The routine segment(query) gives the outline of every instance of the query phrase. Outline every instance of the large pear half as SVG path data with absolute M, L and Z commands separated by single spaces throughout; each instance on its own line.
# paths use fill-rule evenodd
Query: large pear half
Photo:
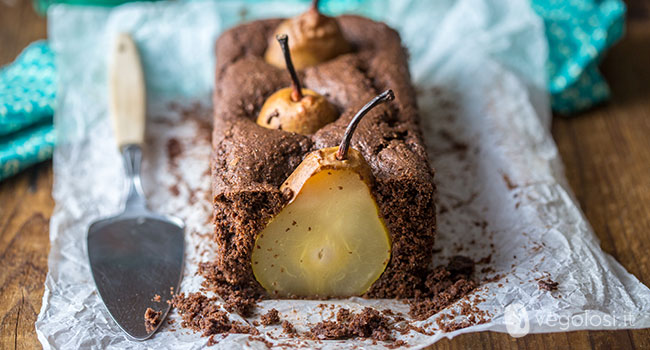
M 346 160 L 335 159 L 338 146 L 311 152 L 281 187 L 282 191 L 291 191 L 292 199 L 267 225 L 257 236 L 252 255 L 252 269 L 257 280 L 269 293 L 280 296 L 319 297 L 343 297 L 361 295 L 380 277 L 389 262 L 391 250 L 390 236 L 371 190 L 373 182 L 373 176 L 367 163 L 358 151 L 350 149 Z

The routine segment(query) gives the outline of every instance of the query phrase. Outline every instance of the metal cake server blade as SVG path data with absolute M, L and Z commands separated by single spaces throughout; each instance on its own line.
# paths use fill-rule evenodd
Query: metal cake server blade
M 119 215 L 94 222 L 88 229 L 87 248 L 92 274 L 100 296 L 113 319 L 130 338 L 138 340 L 147 339 L 158 329 L 171 307 L 169 303 L 182 278 L 184 254 L 184 223 L 179 218 L 152 213 L 147 207 L 141 184 L 140 169 L 142 155 L 141 148 L 144 139 L 145 111 L 145 85 L 137 48 L 128 34 L 120 34 L 116 41 L 110 72 L 110 112 L 115 131 L 115 136 L 122 153 L 129 188 L 124 211 Z M 144 314 L 148 308 L 161 313 L 157 323 L 146 326 Z

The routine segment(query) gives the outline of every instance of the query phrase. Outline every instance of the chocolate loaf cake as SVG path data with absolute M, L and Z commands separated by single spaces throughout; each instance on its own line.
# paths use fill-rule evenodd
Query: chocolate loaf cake
M 375 179 L 372 191 L 391 237 L 392 248 L 390 261 L 380 278 L 370 288 L 364 296 L 380 298 L 410 298 L 423 286 L 431 261 L 435 232 L 434 183 L 419 125 L 415 92 L 410 80 L 406 53 L 396 32 L 384 24 L 356 16 L 342 16 L 337 18 L 343 34 L 353 47 L 352 51 L 299 72 L 304 86 L 325 96 L 340 112 L 339 118 L 311 135 L 302 135 L 258 126 L 255 121 L 266 98 L 277 90 L 291 84 L 288 73 L 269 64 L 263 59 L 270 38 L 281 20 L 261 20 L 231 28 L 220 37 L 216 45 L 217 66 L 214 99 L 214 119 L 212 169 L 215 232 L 214 238 L 218 244 L 218 257 L 215 262 L 201 265 L 201 272 L 206 278 L 206 283 L 220 292 L 248 298 L 266 296 L 265 290 L 257 283 L 252 271 L 251 256 L 256 236 L 287 203 L 290 198 L 279 190 L 281 185 L 310 151 L 338 145 L 346 127 L 357 110 L 378 93 L 389 88 L 395 92 L 395 102 L 374 108 L 361 122 L 352 140 L 352 147 L 359 151 L 369 164 Z

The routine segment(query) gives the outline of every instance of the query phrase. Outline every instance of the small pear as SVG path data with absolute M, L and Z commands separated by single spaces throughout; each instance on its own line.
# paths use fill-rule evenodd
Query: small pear
M 283 297 L 343 297 L 363 295 L 381 275 L 389 262 L 391 253 L 391 241 L 389 233 L 372 192 L 374 181 L 370 166 L 359 151 L 349 148 L 352 135 L 362 117 L 378 104 L 392 100 L 394 96 L 392 90 L 387 90 L 365 105 L 354 117 L 347 128 L 340 146 L 321 149 L 309 154 L 281 186 L 281 190 L 291 196 L 289 203 L 277 214 L 257 236 L 252 254 L 252 267 L 255 278 L 269 293 Z
M 277 27 L 274 34 L 287 33 L 292 41 L 290 48 L 294 61 L 297 70 L 301 70 L 307 67 L 312 66 L 331 59 L 337 56 L 351 51 L 351 45 L 344 37 L 336 19 L 321 14 L 318 9 L 318 1 L 314 0 L 309 10 L 296 17 L 285 20 Z M 265 54 L 265 60 L 269 63 L 279 68 L 283 68 L 284 62 L 282 52 L 271 42 Z
M 284 35 L 278 35 L 277 39 L 284 54 L 285 63 L 292 79 L 292 86 L 278 90 L 266 100 L 257 118 L 257 124 L 270 129 L 277 129 L 302 134 L 313 134 L 325 125 L 336 120 L 338 114 L 336 108 L 328 102 L 326 98 L 312 90 L 302 88 L 297 74 L 293 66 L 290 52 L 288 46 L 288 36 Z

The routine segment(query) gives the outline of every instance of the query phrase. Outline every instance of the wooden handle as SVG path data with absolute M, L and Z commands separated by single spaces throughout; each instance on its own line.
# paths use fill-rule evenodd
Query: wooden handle
M 131 144 L 141 145 L 144 140 L 144 134 L 146 115 L 146 98 L 144 78 L 138 50 L 132 38 L 127 33 L 122 33 L 117 36 L 112 53 L 111 63 L 109 69 L 109 110 L 113 124 L 115 137 L 117 144 L 121 149 L 125 146 Z

